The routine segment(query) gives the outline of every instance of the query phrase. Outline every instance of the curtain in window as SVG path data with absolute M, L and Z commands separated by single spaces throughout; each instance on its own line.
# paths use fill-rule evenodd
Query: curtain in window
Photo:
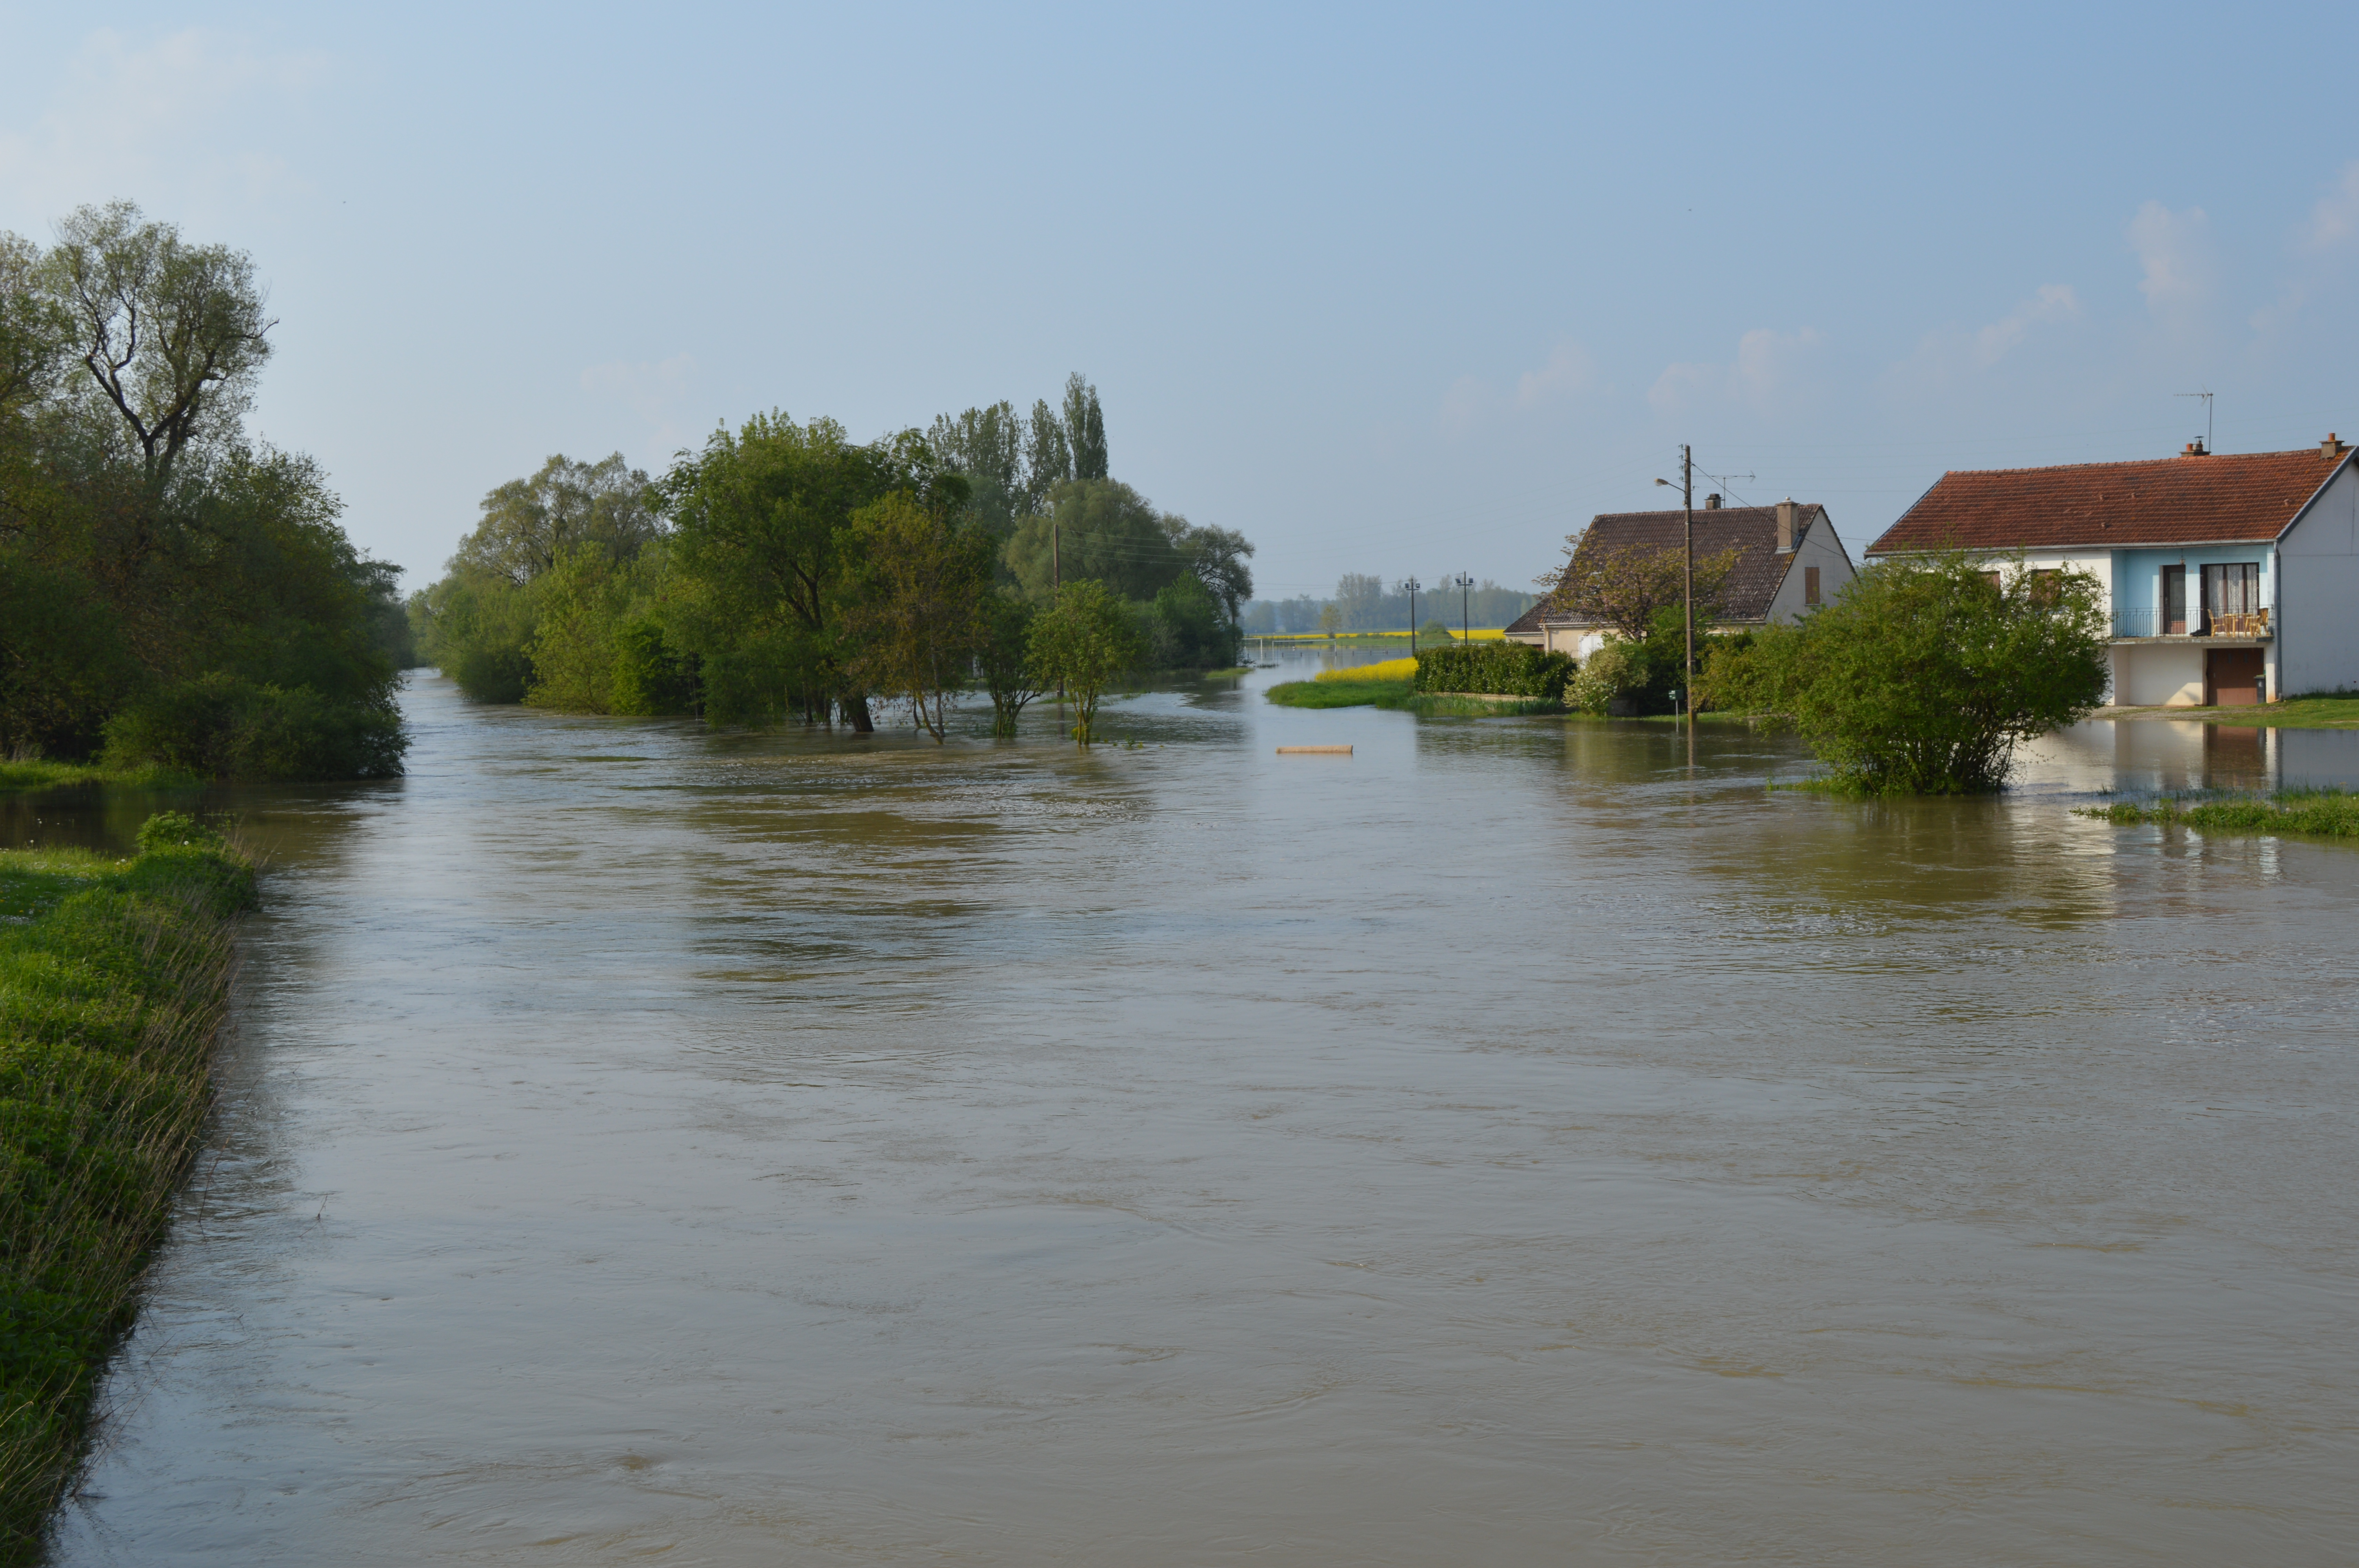
M 2211 615 L 2252 613 L 2261 609 L 2258 563 L 2231 563 L 2203 566 L 2202 574 L 2206 609 Z

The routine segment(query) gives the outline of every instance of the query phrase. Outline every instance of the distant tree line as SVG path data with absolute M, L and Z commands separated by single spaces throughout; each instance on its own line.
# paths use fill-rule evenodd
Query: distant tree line
M 1286 600 L 1252 601 L 1243 606 L 1239 625 L 1246 634 L 1317 633 L 1331 629 L 1342 631 L 1406 631 L 1410 625 L 1410 598 L 1405 579 L 1387 585 L 1377 576 L 1345 573 L 1331 600 L 1300 595 Z M 1438 621 L 1455 630 L 1466 622 L 1477 628 L 1498 628 L 1509 624 L 1535 603 L 1533 593 L 1503 587 L 1487 579 L 1468 593 L 1463 606 L 1459 591 L 1436 587 L 1448 573 L 1423 580 L 1416 599 L 1416 618 L 1420 626 Z
M 1235 662 L 1240 609 L 1252 592 L 1251 544 L 1237 533 L 1162 512 L 1112 474 L 1098 391 L 1076 373 L 1057 406 L 1038 400 L 1027 417 L 1004 400 L 864 444 L 832 419 L 758 415 L 651 476 L 615 455 L 592 464 L 554 456 L 535 474 L 492 490 L 441 578 L 408 601 L 419 650 L 476 699 L 615 714 L 696 714 L 714 724 L 840 723 L 873 729 L 875 702 L 893 701 L 940 739 L 954 696 L 974 686 L 989 692 L 1002 733 L 1041 689 L 1087 690 L 1078 712 L 1083 740 L 1106 680 L 1135 669 L 1220 667 Z
M 61 222 L 50 247 L 0 232 L 0 753 L 178 767 L 220 777 L 353 777 L 397 773 L 406 742 L 395 700 L 398 669 L 410 659 L 408 626 L 395 589 L 399 568 L 362 556 L 337 522 L 342 507 L 313 460 L 252 439 L 243 427 L 275 328 L 245 253 L 191 243 L 127 203 L 80 209 Z

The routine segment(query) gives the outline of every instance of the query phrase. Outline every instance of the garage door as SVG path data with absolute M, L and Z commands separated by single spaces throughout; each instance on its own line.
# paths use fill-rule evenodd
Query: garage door
M 2221 706 L 2245 706 L 2259 703 L 2265 656 L 2260 649 L 2214 648 L 2208 650 L 2206 674 L 2207 703 Z

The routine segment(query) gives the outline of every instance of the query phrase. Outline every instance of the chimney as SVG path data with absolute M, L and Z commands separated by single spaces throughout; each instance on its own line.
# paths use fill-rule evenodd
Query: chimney
M 1711 493 L 1706 496 L 1704 503 L 1704 510 L 1719 510 L 1722 505 L 1722 496 L 1717 493 Z
M 1777 527 L 1777 551 L 1781 554 L 1791 553 L 1796 546 L 1797 520 L 1799 508 L 1790 497 L 1778 503 L 1776 509 Z
M 2341 442 L 2334 433 L 2331 432 L 2321 444 L 2321 455 L 2330 458 L 2335 458 L 2350 449 L 2349 444 Z
M 2181 456 L 2190 458 L 2209 455 L 2204 443 L 2201 439 L 2185 444 Z

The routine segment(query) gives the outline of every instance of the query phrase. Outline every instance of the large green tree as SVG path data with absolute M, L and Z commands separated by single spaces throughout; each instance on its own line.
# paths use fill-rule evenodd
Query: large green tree
M 554 454 L 529 478 L 510 481 L 489 492 L 481 504 L 481 521 L 462 541 L 451 564 L 454 568 L 481 571 L 522 585 L 552 568 L 560 554 L 580 546 L 592 546 L 615 562 L 631 558 L 661 533 L 661 517 L 650 503 L 648 474 L 630 468 L 618 451 L 592 464 Z
M 1006 562 L 1022 588 L 1036 598 L 1046 598 L 1058 581 L 1100 580 L 1123 599 L 1146 600 L 1190 568 L 1156 508 L 1127 483 L 1108 480 L 1078 480 L 1059 487 L 1049 498 L 1049 514 L 1023 520 L 1006 547 Z
M 683 455 L 657 487 L 675 527 L 674 557 L 690 586 L 674 612 L 686 646 L 701 655 L 708 683 L 708 710 L 722 719 L 765 720 L 797 707 L 814 719 L 836 704 L 856 731 L 874 728 L 839 621 L 847 590 L 848 554 L 858 547 L 852 514 L 899 488 L 929 497 L 938 486 L 923 442 L 915 436 L 869 444 L 854 443 L 838 422 L 821 416 L 800 424 L 781 413 L 756 416 L 735 431 L 717 430 L 700 453 Z

